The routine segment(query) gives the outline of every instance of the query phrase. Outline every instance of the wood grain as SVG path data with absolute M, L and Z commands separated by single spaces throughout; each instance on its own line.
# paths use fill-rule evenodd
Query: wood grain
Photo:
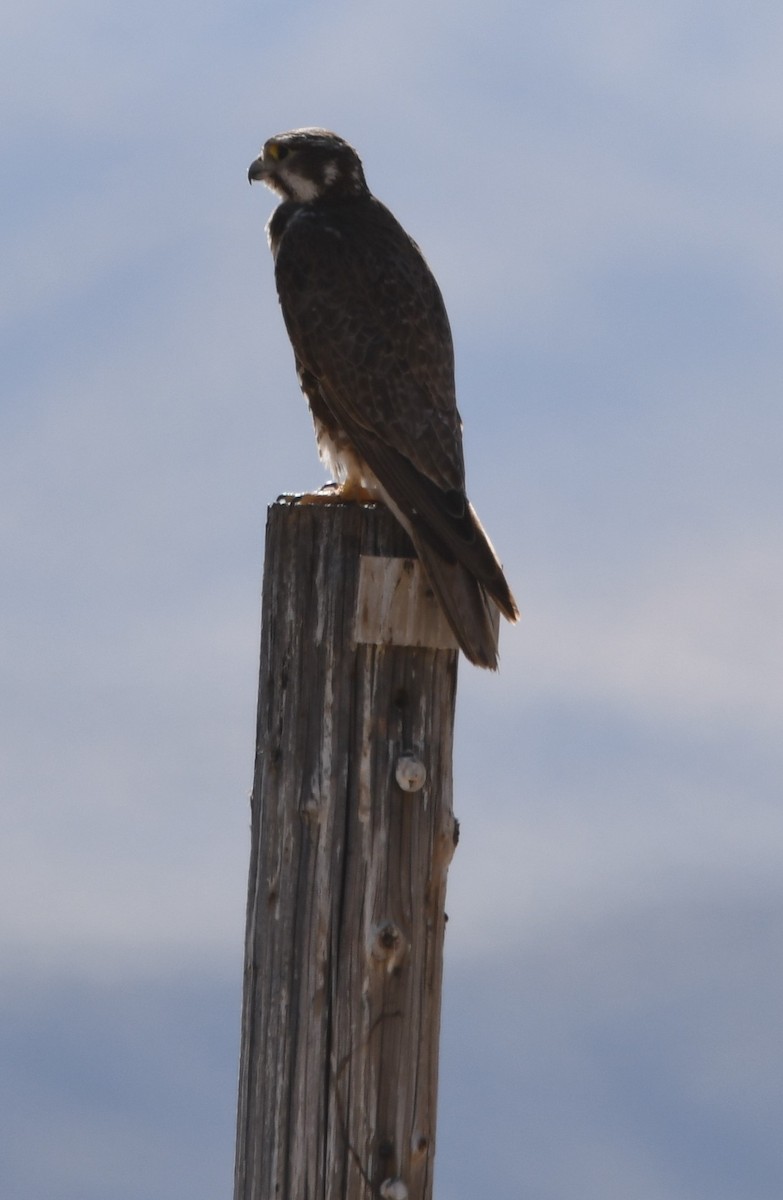
M 361 557 L 389 559 L 393 573 L 414 554 L 405 534 L 381 505 L 305 504 L 282 501 L 270 507 L 267 532 L 256 766 L 254 781 L 234 1200 L 362 1200 L 373 1195 L 428 1200 L 432 1195 L 446 874 L 455 846 L 451 761 L 457 658 L 455 649 L 399 645 L 384 599 L 390 589 L 378 575 L 377 640 L 372 632 L 373 592 L 359 586 Z M 397 771 L 405 753 L 423 765 L 425 771 Z M 407 605 L 408 637 L 422 641 Z

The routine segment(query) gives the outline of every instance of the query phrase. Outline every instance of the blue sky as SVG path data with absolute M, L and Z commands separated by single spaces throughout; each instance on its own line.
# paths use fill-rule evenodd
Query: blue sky
M 318 485 L 323 478 L 276 301 L 264 229 L 274 198 L 246 183 L 246 167 L 269 134 L 311 122 L 332 127 L 359 147 L 370 184 L 422 245 L 442 285 L 453 325 L 470 494 L 503 558 L 525 616 L 503 635 L 500 676 L 461 669 L 454 802 L 464 833 L 450 875 L 436 1194 L 456 1200 L 482 1194 L 534 1200 L 780 1200 L 783 1172 L 778 1125 L 783 1077 L 781 926 L 783 920 L 781 387 L 783 14 L 767 3 L 641 2 L 331 3 L 274 6 L 162 3 L 128 6 L 13 0 L 0 52 L 2 211 L 0 474 L 0 954 L 0 1182 L 13 1200 L 206 1200 L 230 1192 L 265 506 L 281 492 Z

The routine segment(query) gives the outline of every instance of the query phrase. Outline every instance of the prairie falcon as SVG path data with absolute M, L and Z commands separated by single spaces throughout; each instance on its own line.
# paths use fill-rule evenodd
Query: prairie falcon
M 466 495 L 461 425 L 456 403 L 452 338 L 441 292 L 417 245 L 367 187 L 360 158 L 348 143 L 328 130 L 307 127 L 271 137 L 248 169 L 249 181 L 261 180 L 282 198 L 267 226 L 280 305 L 294 351 L 299 381 L 311 408 L 320 455 L 347 497 L 368 494 L 385 502 L 406 530 L 460 646 L 470 662 L 495 670 L 498 661 L 495 606 L 513 623 L 519 614 L 499 561 Z

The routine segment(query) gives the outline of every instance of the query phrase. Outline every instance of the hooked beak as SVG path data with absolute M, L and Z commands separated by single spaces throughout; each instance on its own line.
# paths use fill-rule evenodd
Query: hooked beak
M 248 172 L 248 180 L 251 185 L 255 181 L 264 181 L 268 173 L 268 168 L 264 161 L 263 153 L 251 163 Z

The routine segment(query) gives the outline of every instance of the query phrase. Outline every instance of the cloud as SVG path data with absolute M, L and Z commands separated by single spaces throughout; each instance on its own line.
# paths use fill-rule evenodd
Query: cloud
M 620 710 L 662 719 L 735 724 L 769 735 L 781 720 L 781 695 L 777 684 L 783 651 L 775 617 L 783 600 L 783 572 L 773 550 L 780 533 L 773 525 L 766 533 L 756 530 L 755 538 L 703 547 L 683 544 L 647 563 L 630 581 L 608 580 L 599 596 L 582 594 L 566 604 L 562 593 L 537 596 L 531 619 L 536 637 L 506 639 L 512 671 L 543 699 L 564 696 L 614 705 Z
M 20 1056 L 4 1096 L 19 1146 L 30 1147 L 43 1114 L 57 1153 L 16 1158 L 17 1196 L 123 1196 L 132 1162 L 146 1161 L 150 1195 L 166 1195 L 194 1136 L 225 1164 L 234 1087 L 212 1094 L 214 1064 L 164 1052 L 188 1011 L 215 1023 L 182 1036 L 190 1047 L 214 1044 L 233 1079 L 236 1053 L 215 1032 L 234 1025 L 225 991 L 171 984 L 196 969 L 240 980 L 264 508 L 281 491 L 322 481 L 277 304 L 263 230 L 273 199 L 245 182 L 246 165 L 266 135 L 300 123 L 325 122 L 357 142 L 373 186 L 423 245 L 444 288 L 455 331 L 471 494 L 505 561 L 524 614 L 519 628 L 504 629 L 499 677 L 461 668 L 455 798 L 464 833 L 451 873 L 439 1182 L 455 1200 L 483 1191 L 602 1198 L 623 1188 L 643 1200 L 774 1195 L 777 1138 L 769 1123 L 779 1086 L 774 916 L 780 893 L 780 460 L 779 15 L 763 6 L 649 4 L 510 4 L 295 5 L 264 12 L 175 4 L 116 12 L 42 2 L 10 10 L 1 87 L 9 117 L 1 134 L 9 186 L 2 225 L 5 394 L 0 419 L 0 549 L 3 568 L 2 936 L 15 994 L 41 1000 L 13 1014 L 12 1046 L 50 1049 Z M 99 1048 L 107 1063 L 126 1029 L 115 1075 L 80 1073 L 105 1013 Z M 214 1158 L 188 1183 L 192 1197 L 215 1193 Z
M 556 1197 L 579 1194 L 596 1200 L 622 1188 L 645 1200 L 716 1195 L 728 1200 L 739 1193 L 772 1197 L 780 1168 L 780 1152 L 768 1121 L 780 1094 L 779 1062 L 759 1048 L 776 1044 L 778 970 L 768 971 L 773 906 L 739 902 L 736 896 L 704 906 L 685 906 L 662 890 L 641 921 L 639 908 L 618 907 L 598 924 L 587 921 L 550 929 L 540 943 L 484 959 L 479 967 L 447 957 L 441 1082 L 446 1119 L 440 1130 L 439 1184 L 460 1200 L 473 1194 L 489 1168 L 502 1194 L 513 1194 L 522 1182 L 535 1193 Z M 731 1062 L 741 1060 L 738 1077 L 731 1078 Z

